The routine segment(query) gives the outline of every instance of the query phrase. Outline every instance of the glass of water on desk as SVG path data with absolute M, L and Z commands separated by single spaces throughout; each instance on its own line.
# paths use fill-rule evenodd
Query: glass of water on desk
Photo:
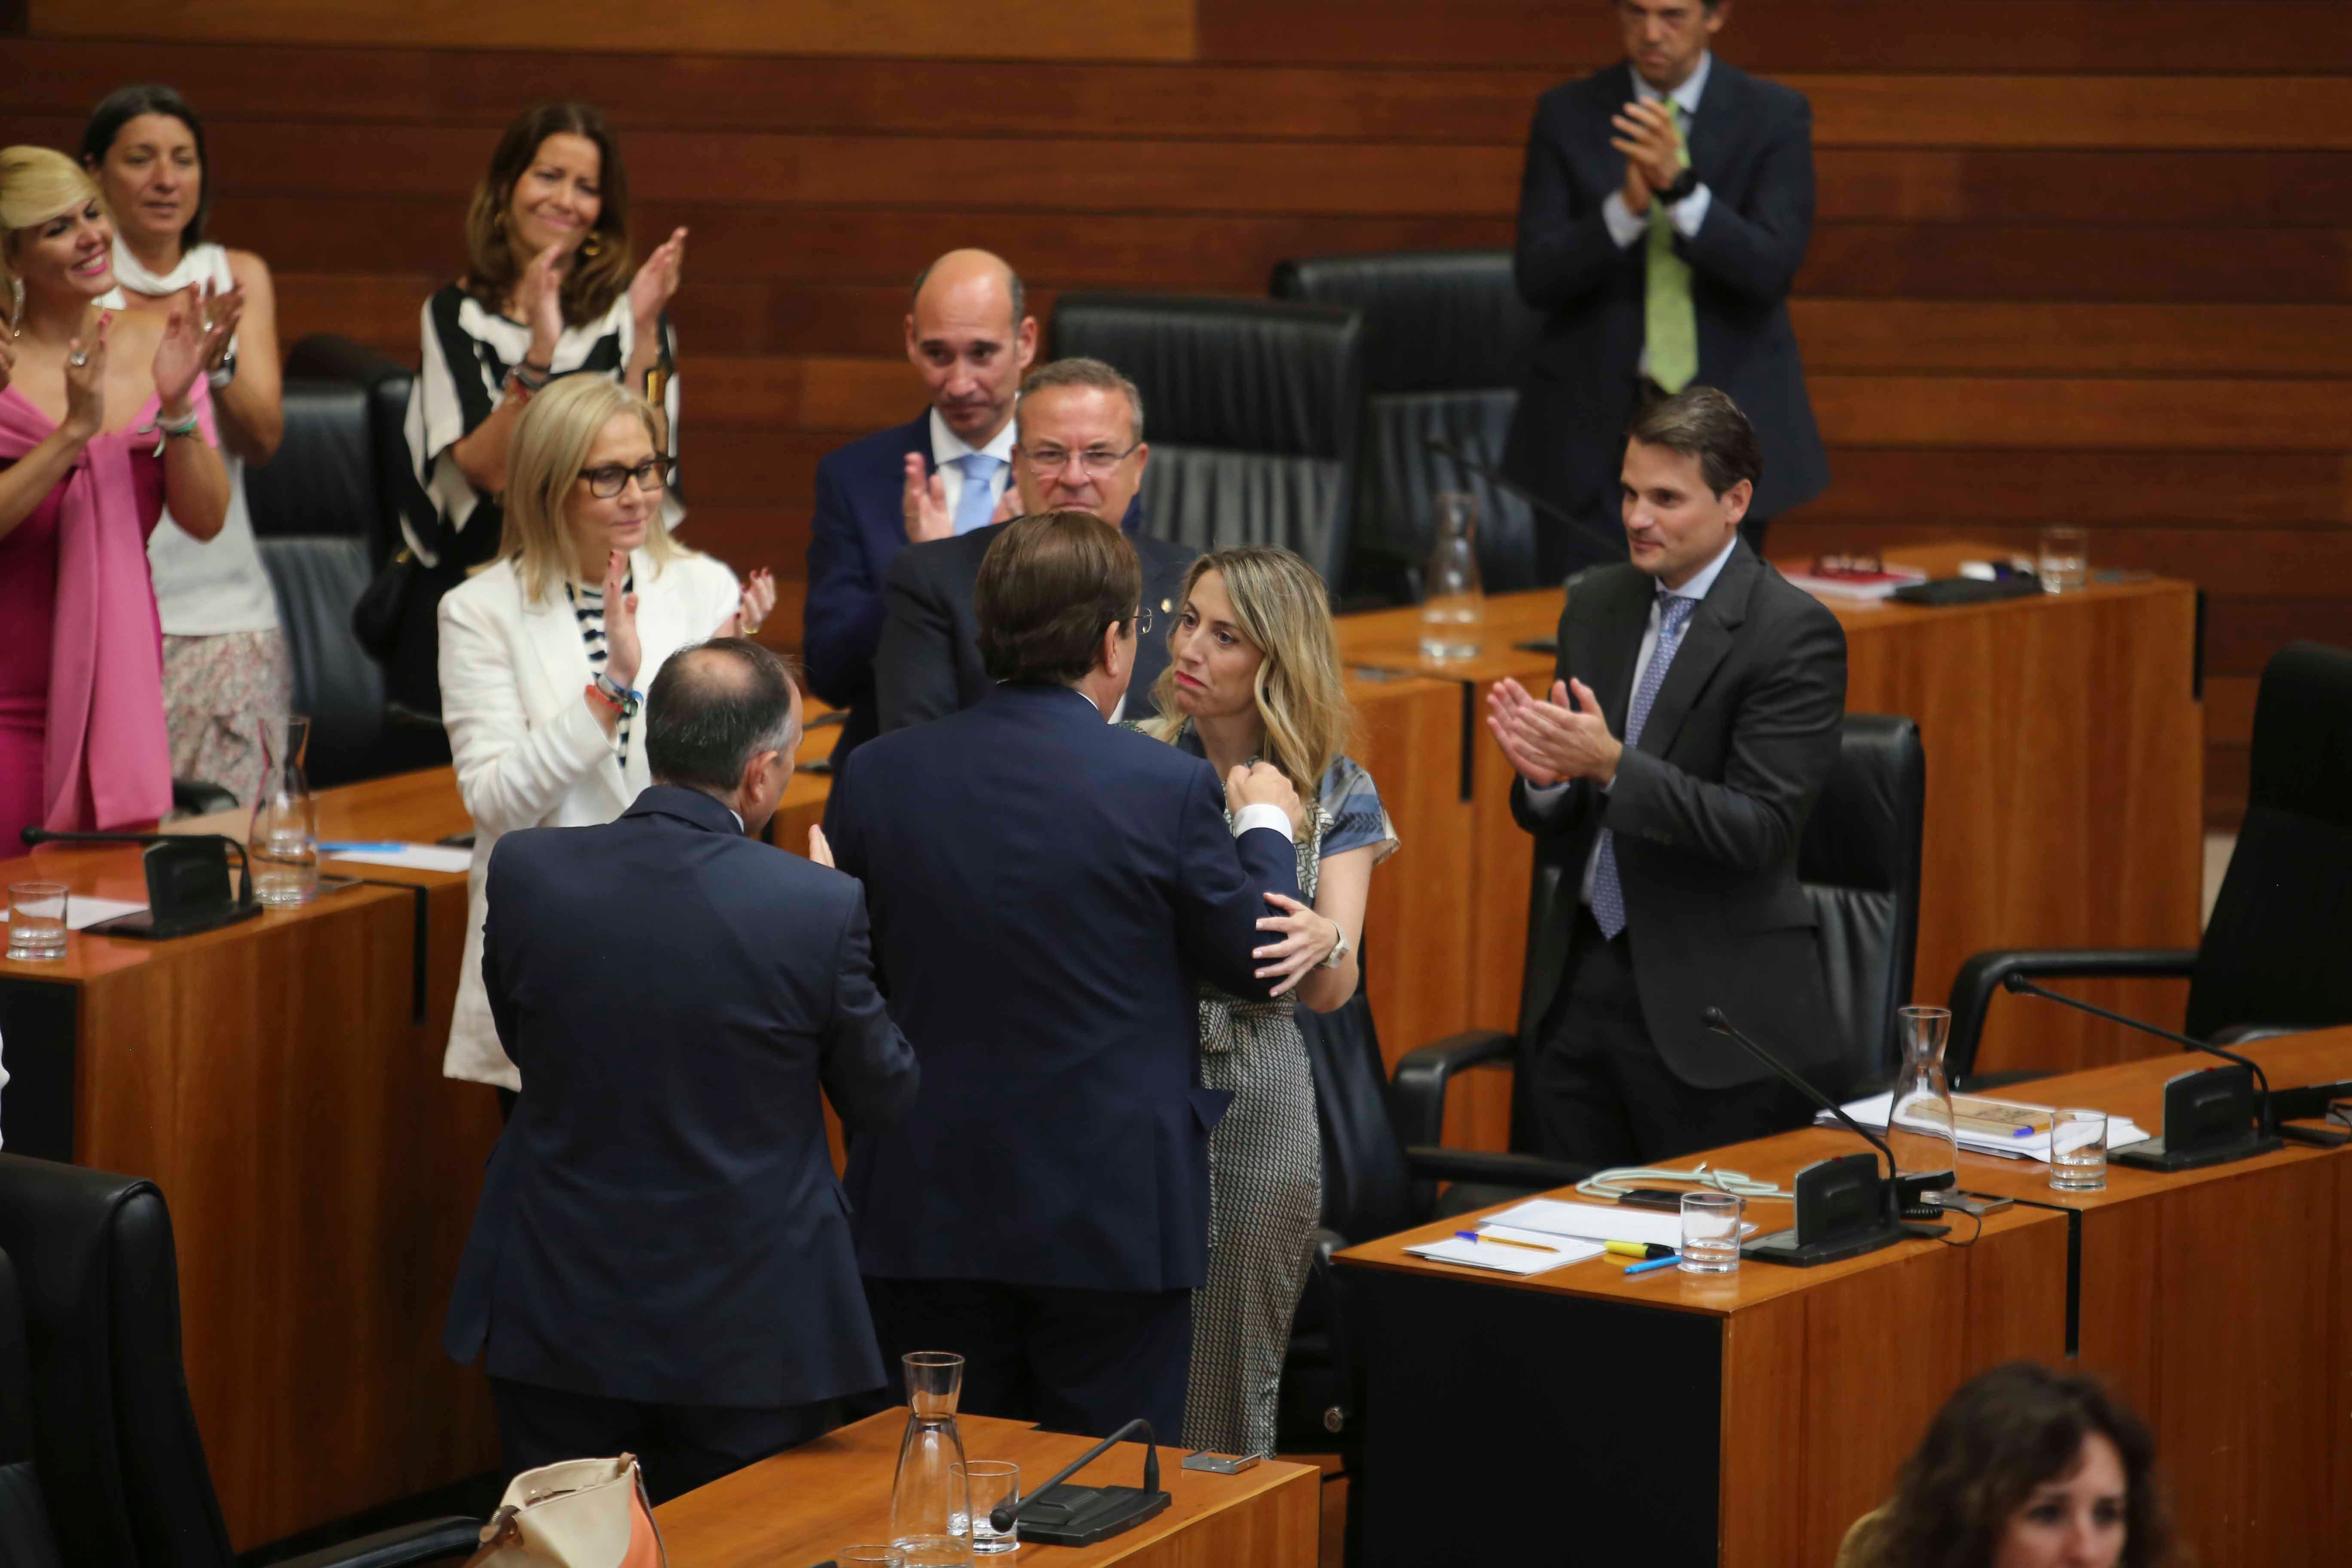
M 9 919 L 6 957 L 17 960 L 50 960 L 63 958 L 67 945 L 68 890 L 65 884 L 47 881 L 31 881 L 8 885 Z
M 2051 1176 L 2050 1184 L 2053 1190 L 2072 1192 L 2102 1191 L 2106 1184 L 2107 1117 L 2104 1111 L 2077 1108 L 2057 1109 L 2053 1114 Z
M 1485 599 L 1475 547 L 1477 500 L 1471 493 L 1447 492 L 1435 495 L 1435 540 L 1425 574 L 1421 645 L 1422 656 L 1436 661 L 1476 658 L 1483 648 Z
M 1710 1191 L 1685 1193 L 1680 1203 L 1682 1235 L 1679 1271 L 1698 1274 L 1727 1274 L 1738 1270 L 1740 1261 L 1739 1247 L 1743 1201 L 1738 1194 Z
M 2087 532 L 2080 527 L 2059 526 L 2043 529 L 2040 533 L 2036 572 L 2045 594 L 2062 594 L 2078 592 L 2088 586 Z

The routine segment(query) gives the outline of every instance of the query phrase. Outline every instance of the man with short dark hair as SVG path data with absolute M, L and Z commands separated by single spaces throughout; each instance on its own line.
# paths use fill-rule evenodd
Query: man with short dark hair
M 1815 205 L 1809 103 L 1796 90 L 1750 76 L 1710 51 L 1731 10 L 1729 0 L 1608 0 L 1619 20 L 1627 59 L 1544 94 L 1532 121 L 1524 168 L 1513 268 L 1520 295 L 1547 319 L 1521 387 L 1504 460 L 1510 476 L 1580 521 L 1580 528 L 1543 520 L 1538 536 L 1538 568 L 1549 582 L 1582 564 L 1612 559 L 1619 451 L 1614 437 L 1642 402 L 1703 384 L 1723 388 L 1755 419 L 1774 461 L 1752 497 L 1742 530 L 1760 552 L 1765 521 L 1817 496 L 1829 483 L 1826 459 L 1810 404 L 1786 300 L 1808 245 Z
M 1811 906 L 1795 874 L 1799 839 L 1839 753 L 1846 678 L 1845 637 L 1834 616 L 1755 556 L 1738 532 L 1763 467 L 1755 430 L 1724 393 L 1697 387 L 1656 403 L 1638 416 L 1622 449 L 1621 510 L 1631 563 L 1593 568 L 1571 579 L 1559 628 L 1557 678 L 1545 702 L 1507 679 L 1489 690 L 1487 724 L 1516 770 L 1513 812 L 1560 868 L 1560 902 L 1541 929 L 1566 934 L 1564 960 L 1554 973 L 1530 963 L 1531 984 L 1555 987 L 1529 999 L 1525 1015 L 1538 1021 L 1531 1082 L 1546 1152 L 1603 1166 L 1643 1164 L 1801 1124 L 1811 1108 L 1746 1052 L 1699 1023 L 1701 1009 L 1716 1005 L 1802 1072 L 1837 1058 Z
M 904 353 L 922 382 L 929 404 L 923 415 L 829 452 L 818 464 L 808 563 L 803 637 L 812 688 L 826 701 L 849 710 L 833 756 L 836 766 L 877 730 L 873 666 L 884 620 L 883 582 L 893 560 L 909 543 L 950 538 L 1010 515 L 1013 418 L 1018 388 L 1036 353 L 1037 322 L 1025 313 L 1025 289 L 1009 263 L 985 250 L 952 249 L 927 265 L 916 279 L 904 324 Z
M 1203 979 L 1245 998 L 1268 994 L 1251 957 L 1269 894 L 1297 895 L 1289 784 L 1266 763 L 1220 778 L 1201 759 L 1105 721 L 1127 689 L 1143 620 L 1135 550 L 1115 527 L 1085 510 L 1023 517 L 999 530 L 975 581 L 976 639 L 994 683 L 974 707 L 875 738 L 851 759 L 833 853 L 866 886 L 891 1008 L 923 1065 L 923 1089 L 904 1126 L 853 1141 L 847 1182 L 857 1216 L 858 1254 L 886 1352 L 944 1349 L 966 1357 L 962 1408 L 1099 1436 L 1140 1415 L 1162 1436 L 1179 1430 L 1191 1351 L 1191 1292 L 1206 1276 L 1209 1135 L 1231 1096 L 1200 1087 L 1196 984 Z
M 1124 706 L 1112 709 L 1114 718 L 1140 718 L 1153 712 L 1151 689 L 1166 665 L 1165 628 L 1195 551 L 1146 532 L 1140 485 L 1149 458 L 1140 394 L 1130 380 L 1100 360 L 1070 357 L 1038 368 L 1026 380 L 1016 418 L 1013 464 L 1020 511 L 1084 510 L 1119 527 L 1132 543 L 1142 570 L 1141 605 L 1161 618 L 1160 635 L 1139 640 Z M 904 551 L 893 563 L 887 577 L 886 618 L 876 666 L 880 727 L 887 731 L 934 719 L 978 702 L 990 683 L 978 647 L 972 594 L 982 561 L 1002 530 L 994 526 Z
M 635 1452 L 658 1501 L 835 1426 L 835 1401 L 885 1382 L 825 1135 L 820 1089 L 852 1131 L 895 1122 L 914 1099 L 918 1068 L 874 985 L 863 893 L 853 879 L 757 842 L 790 777 L 801 731 L 800 700 L 786 665 L 757 643 L 728 637 L 683 649 L 664 663 L 645 701 L 644 739 L 655 784 L 611 825 L 520 831 L 503 837 L 489 860 L 483 973 L 500 1042 L 527 1085 L 491 1159 L 449 1309 L 444 1345 L 461 1363 L 484 1354 L 509 1472 L 572 1457 Z

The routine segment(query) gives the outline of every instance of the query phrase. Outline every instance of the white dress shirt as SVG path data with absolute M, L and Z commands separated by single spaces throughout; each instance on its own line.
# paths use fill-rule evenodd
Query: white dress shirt
M 1703 601 L 1722 570 L 1738 542 L 1736 531 L 1723 548 L 1678 588 L 1659 589 L 1664 595 Z M 1627 691 L 1638 690 L 1657 647 L 1661 627 L 1661 607 L 1654 593 Z M 1540 810 L 1550 806 L 1570 785 L 1566 781 L 1545 786 L 1528 786 L 1528 800 Z M 1583 869 L 1580 892 L 1580 902 L 1590 905 L 1599 844 L 1597 836 Z M 1604 794 L 1613 787 L 1614 778 L 1601 787 Z
M 992 502 L 1001 499 L 1010 478 L 1016 422 L 1009 419 L 994 438 L 982 447 L 972 447 L 953 432 L 935 406 L 929 413 L 930 447 L 936 470 L 942 482 L 946 508 L 950 520 L 957 514 L 965 478 L 956 460 L 977 452 L 998 458 L 1000 463 L 990 481 Z

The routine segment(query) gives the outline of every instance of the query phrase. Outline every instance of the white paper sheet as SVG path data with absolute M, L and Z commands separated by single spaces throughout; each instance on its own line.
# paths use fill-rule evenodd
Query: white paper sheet
M 1429 1259 L 1462 1264 L 1517 1276 L 1529 1276 L 1602 1255 L 1601 1244 L 1490 1224 L 1476 1227 L 1481 1235 L 1493 1236 L 1549 1248 L 1546 1253 L 1475 1241 L 1458 1236 L 1407 1247 L 1406 1252 Z
M 2029 1159 L 2046 1163 L 2051 1160 L 2051 1134 L 2045 1130 L 2021 1137 L 1991 1137 L 1961 1129 L 1956 1132 L 1957 1142 L 1963 1151 L 2011 1159 Z M 1892 1090 L 1843 1105 L 1844 1111 L 1866 1128 L 1883 1131 L 1887 1126 L 1892 1108 Z M 2110 1116 L 2107 1125 L 2107 1146 L 2111 1151 L 2152 1136 L 2126 1118 Z M 1817 1113 L 1814 1121 L 1821 1125 L 1841 1125 L 1827 1111 Z
M 332 860 L 464 873 L 471 868 L 472 851 L 467 848 L 436 845 L 404 844 L 394 849 L 363 849 L 336 850 L 321 847 L 320 858 Z
M 69 931 L 82 931 L 98 922 L 144 910 L 148 907 L 143 901 L 127 901 L 68 893 L 67 924 Z M 0 923 L 5 923 L 6 910 L 0 907 Z
M 1679 1249 L 1682 1238 L 1679 1215 L 1615 1205 L 1594 1205 L 1534 1198 L 1489 1217 L 1488 1225 L 1603 1242 L 1612 1240 L 1662 1245 Z M 1742 1235 L 1751 1234 L 1758 1228 L 1753 1222 L 1743 1222 Z

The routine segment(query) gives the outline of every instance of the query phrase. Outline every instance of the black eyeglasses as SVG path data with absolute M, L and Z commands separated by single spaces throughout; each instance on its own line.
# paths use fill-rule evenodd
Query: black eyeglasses
M 1139 606 L 1134 616 L 1135 632 L 1138 637 L 1147 635 L 1150 632 L 1153 623 L 1153 614 L 1150 605 L 1144 605 Z
M 588 482 L 592 495 L 602 500 L 619 496 L 632 477 L 640 489 L 650 492 L 660 492 L 674 481 L 676 464 L 670 458 L 656 458 L 631 468 L 616 465 L 609 465 L 580 470 L 580 477 Z

